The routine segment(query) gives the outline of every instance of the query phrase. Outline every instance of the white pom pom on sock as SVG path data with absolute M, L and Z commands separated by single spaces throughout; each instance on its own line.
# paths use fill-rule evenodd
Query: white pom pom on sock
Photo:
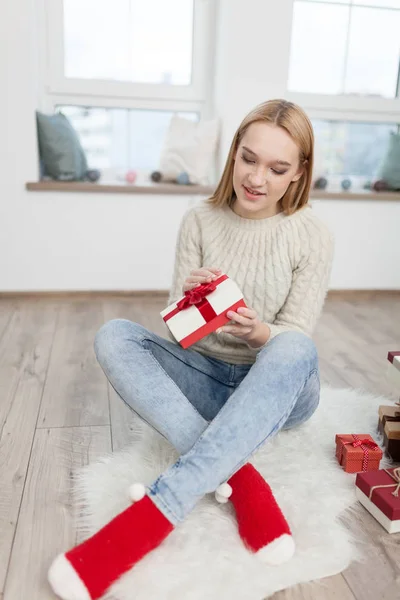
M 133 503 L 141 500 L 146 494 L 146 490 L 145 486 L 141 483 L 135 483 L 130 486 L 129 491 L 129 495 Z
M 218 503 L 226 503 L 231 495 L 233 490 L 231 486 L 227 483 L 224 483 L 219 486 L 218 487 L 215 492 L 215 497 Z

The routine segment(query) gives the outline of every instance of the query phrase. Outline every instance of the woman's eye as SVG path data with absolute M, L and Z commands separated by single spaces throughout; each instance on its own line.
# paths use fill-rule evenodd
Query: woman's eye
M 273 172 L 278 175 L 283 175 L 287 172 L 285 171 L 278 171 L 274 169 L 272 169 Z
M 244 161 L 245 162 L 249 164 L 254 164 L 255 162 L 255 161 L 250 159 L 243 155 L 242 154 L 242 158 Z

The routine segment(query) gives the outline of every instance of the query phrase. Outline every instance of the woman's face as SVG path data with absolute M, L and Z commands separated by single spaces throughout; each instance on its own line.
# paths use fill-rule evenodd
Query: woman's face
M 291 182 L 299 181 L 304 169 L 299 165 L 299 149 L 288 133 L 281 127 L 269 123 L 257 122 L 251 124 L 246 131 L 236 151 L 233 175 L 233 185 L 236 197 L 233 207 L 234 212 L 240 216 L 251 219 L 260 219 L 275 215 L 282 210 L 279 203 Z

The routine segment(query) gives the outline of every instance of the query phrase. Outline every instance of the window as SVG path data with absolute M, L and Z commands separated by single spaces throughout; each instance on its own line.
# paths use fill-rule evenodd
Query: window
M 46 9 L 48 46 L 52 51 L 48 53 L 48 92 L 55 94 L 74 94 L 129 99 L 176 100 L 202 103 L 206 102 L 213 47 L 212 37 L 215 2 L 209 0 L 44 0 Z
M 290 55 L 287 84 L 287 97 L 304 108 L 313 122 L 318 151 L 316 175 L 326 175 L 329 183 L 336 178 L 353 177 L 357 188 L 373 179 L 388 147 L 390 132 L 398 132 L 400 117 L 400 0 L 294 0 L 291 30 Z
M 64 0 L 64 73 L 67 78 L 94 79 L 177 85 L 189 85 L 191 81 L 193 45 L 193 0 L 148 0 L 144 1 L 124 0 Z
M 87 155 L 90 168 L 119 171 L 129 169 L 150 171 L 157 168 L 164 137 L 173 113 L 194 120 L 210 117 L 214 21 L 215 2 L 210 0 L 40 0 L 43 12 L 38 21 L 43 42 L 41 63 L 45 90 L 39 108 L 45 112 L 62 111 L 75 127 Z
M 323 175 L 329 179 L 342 178 L 348 176 L 355 178 L 359 187 L 372 180 L 385 154 L 388 144 L 390 134 L 397 132 L 397 127 L 393 124 L 349 122 L 315 119 L 313 123 L 316 141 L 316 160 L 319 176 Z
M 400 0 L 337 0 L 330 2 L 315 0 L 295 0 L 294 5 L 290 67 L 288 88 L 296 92 L 330 94 L 350 94 L 388 98 L 399 96 L 400 39 Z
M 78 134 L 87 157 L 89 168 L 125 173 L 128 169 L 144 171 L 152 171 L 157 168 L 164 138 L 166 132 L 173 113 L 169 111 L 141 110 L 85 107 L 71 106 L 58 106 L 57 110 L 63 113 L 71 122 Z M 185 112 L 177 114 L 187 119 L 198 120 L 198 114 Z

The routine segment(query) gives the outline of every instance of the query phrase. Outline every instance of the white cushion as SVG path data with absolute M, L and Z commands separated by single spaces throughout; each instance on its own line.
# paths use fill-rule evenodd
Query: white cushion
M 166 136 L 161 156 L 159 169 L 165 179 L 175 180 L 180 173 L 184 172 L 188 174 L 190 183 L 204 185 L 212 183 L 212 173 L 219 133 L 219 123 L 218 119 L 196 122 L 173 115 Z

